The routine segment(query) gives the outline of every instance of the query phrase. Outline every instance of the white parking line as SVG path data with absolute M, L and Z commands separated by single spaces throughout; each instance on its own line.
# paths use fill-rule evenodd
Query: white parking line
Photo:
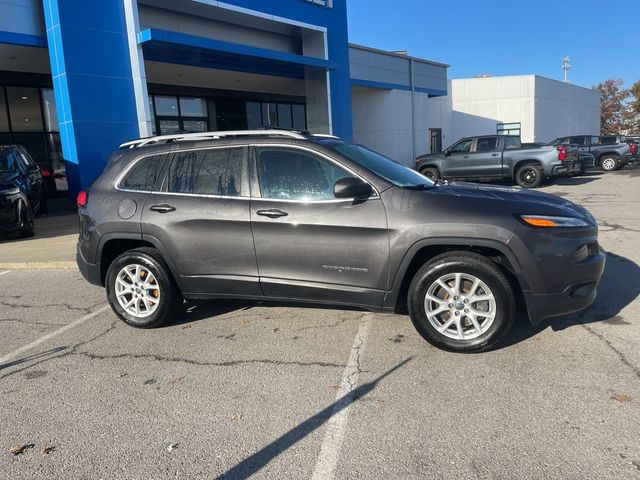
M 334 477 L 345 435 L 349 415 L 350 405 L 353 400 L 349 393 L 353 391 L 357 386 L 360 369 L 360 361 L 365 349 L 371 322 L 371 315 L 366 315 L 362 319 L 351 349 L 350 355 L 336 397 L 336 401 L 331 418 L 327 423 L 327 428 L 313 474 L 312 480 L 332 480 Z
M 0 276 L 5 274 L 10 273 L 10 270 L 5 271 L 1 272 L 0 271 Z
M 82 317 L 77 320 L 54 331 L 6 355 L 0 359 L 0 364 L 3 364 L 21 354 L 75 327 L 95 317 L 110 308 L 108 304 L 99 309 Z

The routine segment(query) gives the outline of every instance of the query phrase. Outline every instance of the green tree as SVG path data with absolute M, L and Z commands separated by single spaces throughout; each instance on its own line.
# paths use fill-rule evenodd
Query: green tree
M 628 120 L 629 126 L 628 128 L 629 132 L 633 134 L 640 135 L 640 80 L 637 80 L 631 87 L 629 91 L 631 96 L 631 101 L 629 102 L 629 106 L 628 113 L 629 111 Z
M 628 124 L 628 112 L 627 101 L 630 95 L 629 90 L 623 88 L 624 83 L 623 79 L 608 79 L 593 87 L 596 90 L 601 94 L 601 135 L 617 134 L 627 130 Z

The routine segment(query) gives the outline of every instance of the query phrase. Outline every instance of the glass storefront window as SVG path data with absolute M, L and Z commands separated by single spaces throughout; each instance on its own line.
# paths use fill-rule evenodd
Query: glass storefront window
M 207 112 L 206 102 L 204 98 L 187 97 L 182 97 L 182 95 L 179 99 L 180 103 L 180 115 L 190 117 L 207 117 Z
M 277 124 L 279 128 L 292 129 L 293 125 L 292 123 L 291 108 L 291 104 L 277 104 L 277 110 L 278 122 Z
M 261 109 L 261 104 L 257 102 L 246 102 L 247 119 L 248 129 L 252 130 L 260 128 L 263 126 L 262 120 Z
M 160 128 L 159 135 L 171 135 L 180 133 L 180 126 L 178 120 L 159 120 L 159 130 Z
M 4 88 L 0 85 L 0 132 L 5 131 L 9 131 L 9 125 L 7 113 L 6 102 Z
M 306 131 L 307 129 L 306 116 L 306 112 L 305 105 L 296 104 L 292 105 L 293 127 L 295 130 Z
M 155 103 L 155 107 L 156 115 L 161 116 L 179 116 L 178 105 L 178 101 L 177 97 L 171 96 L 166 96 L 154 95 Z
M 44 131 L 42 120 L 42 115 L 40 102 L 39 88 L 23 87 L 7 87 L 7 93 L 12 130 L 15 132 L 25 132 Z
M 181 123 L 183 123 L 182 133 L 190 133 L 207 132 L 207 122 L 204 120 L 185 120 Z
M 53 89 L 42 89 L 42 107 L 45 119 L 46 129 L 51 132 L 54 131 L 59 131 L 57 111 L 54 95 Z

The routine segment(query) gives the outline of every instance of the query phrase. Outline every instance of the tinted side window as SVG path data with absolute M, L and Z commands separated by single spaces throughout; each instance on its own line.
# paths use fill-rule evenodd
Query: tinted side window
M 600 138 L 596 136 L 592 136 L 591 139 L 591 144 L 592 146 L 596 145 L 600 145 Z
M 470 151 L 472 143 L 472 140 L 464 140 L 459 142 L 449 149 L 451 153 L 466 153 Z
M 507 136 L 506 138 L 505 136 L 505 149 L 518 149 L 520 146 L 518 141 L 516 138 Z
M 323 200 L 334 199 L 334 185 L 337 180 L 353 175 L 330 162 L 308 153 L 294 149 L 260 148 L 258 152 L 258 174 L 262 198 L 298 200 Z
M 180 152 L 174 154 L 167 173 L 166 192 L 206 195 L 227 196 L 247 196 L 242 187 L 243 172 L 245 169 L 246 149 L 242 147 L 237 148 L 221 148 Z
M 157 155 L 155 156 L 145 157 L 137 162 L 128 172 L 119 185 L 120 188 L 141 191 L 149 191 L 153 190 L 156 180 L 159 166 L 161 165 L 165 155 Z
M 570 138 L 568 137 L 561 137 L 552 141 L 549 145 L 553 146 L 557 146 L 570 143 Z
M 496 137 L 491 137 L 489 138 L 479 138 L 477 141 L 476 152 L 487 152 L 496 150 L 497 146 L 498 138 Z
M 613 136 L 602 136 L 604 137 L 600 137 L 600 143 L 603 145 L 613 145 L 613 144 L 617 143 L 617 137 Z
M 570 139 L 570 143 L 572 144 L 576 144 L 580 146 L 584 146 L 586 145 L 587 137 L 581 136 L 577 136 L 575 137 L 571 137 Z

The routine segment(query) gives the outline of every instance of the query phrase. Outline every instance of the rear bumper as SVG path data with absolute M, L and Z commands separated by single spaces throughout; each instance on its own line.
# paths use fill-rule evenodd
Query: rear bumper
M 547 318 L 570 314 L 585 309 L 593 303 L 597 294 L 597 286 L 604 271 L 606 255 L 602 252 L 587 261 L 580 264 L 580 280 L 567 285 L 560 293 L 537 294 L 529 291 L 524 291 L 523 293 L 531 323 L 536 324 Z
M 557 176 L 580 172 L 581 168 L 581 164 L 578 160 L 573 162 L 565 162 L 561 164 L 553 166 L 551 170 L 553 176 Z
M 101 273 L 101 268 L 100 264 L 92 264 L 86 261 L 82 254 L 80 249 L 78 247 L 76 257 L 76 262 L 82 275 L 90 283 L 99 286 L 103 286 L 102 282 Z

